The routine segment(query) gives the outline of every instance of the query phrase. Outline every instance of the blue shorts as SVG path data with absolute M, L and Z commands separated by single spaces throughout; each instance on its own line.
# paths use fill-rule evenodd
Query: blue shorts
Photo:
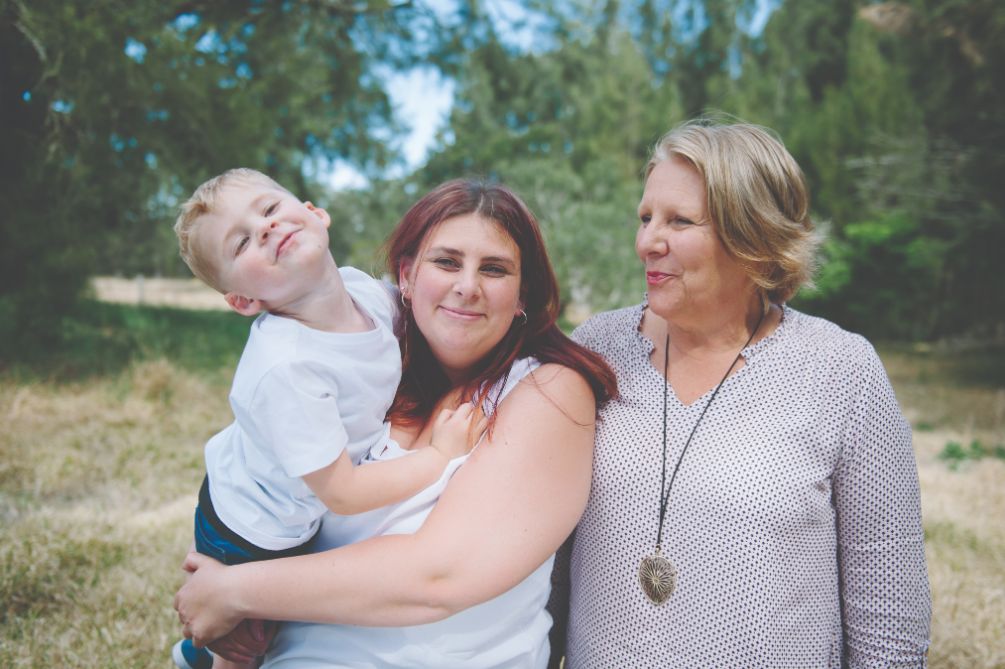
M 251 543 L 226 526 L 218 517 L 213 506 L 208 487 L 208 477 L 205 477 L 199 492 L 199 503 L 195 510 L 194 531 L 196 550 L 227 565 L 234 565 L 248 562 L 272 559 L 304 554 L 311 552 L 312 539 L 299 546 L 279 551 L 265 549 Z

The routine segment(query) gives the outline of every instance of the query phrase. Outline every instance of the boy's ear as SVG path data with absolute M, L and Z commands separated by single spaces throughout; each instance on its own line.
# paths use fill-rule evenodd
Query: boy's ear
M 322 222 L 325 227 L 329 227 L 331 222 L 330 216 L 327 211 L 314 205 L 309 201 L 305 201 L 304 204 L 306 208 L 313 212 Z
M 263 308 L 261 301 L 231 292 L 224 295 L 227 304 L 236 312 L 245 316 L 254 316 L 261 312 Z

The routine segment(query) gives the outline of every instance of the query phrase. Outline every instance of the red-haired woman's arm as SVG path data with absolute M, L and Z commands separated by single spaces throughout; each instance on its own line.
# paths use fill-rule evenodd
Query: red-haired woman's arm
M 454 476 L 430 516 L 416 534 L 383 536 L 323 553 L 225 568 L 202 556 L 191 555 L 186 563 L 198 568 L 176 597 L 176 606 L 189 634 L 200 644 L 214 640 L 245 618 L 387 626 L 412 625 L 435 621 L 499 595 L 518 584 L 551 556 L 573 529 L 585 507 L 590 488 L 595 415 L 594 397 L 582 376 L 564 367 L 546 364 L 524 379 L 500 405 L 492 438 L 481 444 Z

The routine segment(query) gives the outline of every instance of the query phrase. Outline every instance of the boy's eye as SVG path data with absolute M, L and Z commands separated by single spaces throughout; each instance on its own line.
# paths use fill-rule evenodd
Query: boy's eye
M 278 206 L 278 202 L 272 202 L 265 208 L 264 213 L 265 216 L 270 216 L 274 213 Z
M 240 239 L 238 244 L 235 250 L 235 256 L 240 255 L 247 246 L 248 242 L 249 242 L 250 238 L 245 236 Z
M 641 225 L 644 226 L 648 224 L 651 220 L 651 215 L 649 214 L 641 214 L 639 217 Z

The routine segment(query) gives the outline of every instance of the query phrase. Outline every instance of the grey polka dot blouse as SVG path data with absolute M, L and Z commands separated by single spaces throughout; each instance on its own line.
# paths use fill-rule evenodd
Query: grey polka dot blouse
M 663 551 L 678 568 L 677 590 L 663 606 L 653 605 L 638 584 L 639 559 L 653 551 L 658 521 L 664 380 L 648 359 L 654 345 L 638 331 L 645 304 L 595 316 L 575 331 L 574 338 L 604 356 L 617 373 L 621 398 L 604 408 L 597 431 L 592 493 L 571 549 L 567 667 L 734 667 L 755 668 L 924 667 L 929 634 L 930 600 L 923 544 L 918 481 L 910 434 L 880 360 L 869 342 L 826 321 L 786 308 L 777 331 L 744 350 L 745 366 L 726 380 L 695 435 L 673 485 L 664 530 Z M 688 406 L 680 403 L 669 389 L 667 470 L 671 470 L 711 391 Z

